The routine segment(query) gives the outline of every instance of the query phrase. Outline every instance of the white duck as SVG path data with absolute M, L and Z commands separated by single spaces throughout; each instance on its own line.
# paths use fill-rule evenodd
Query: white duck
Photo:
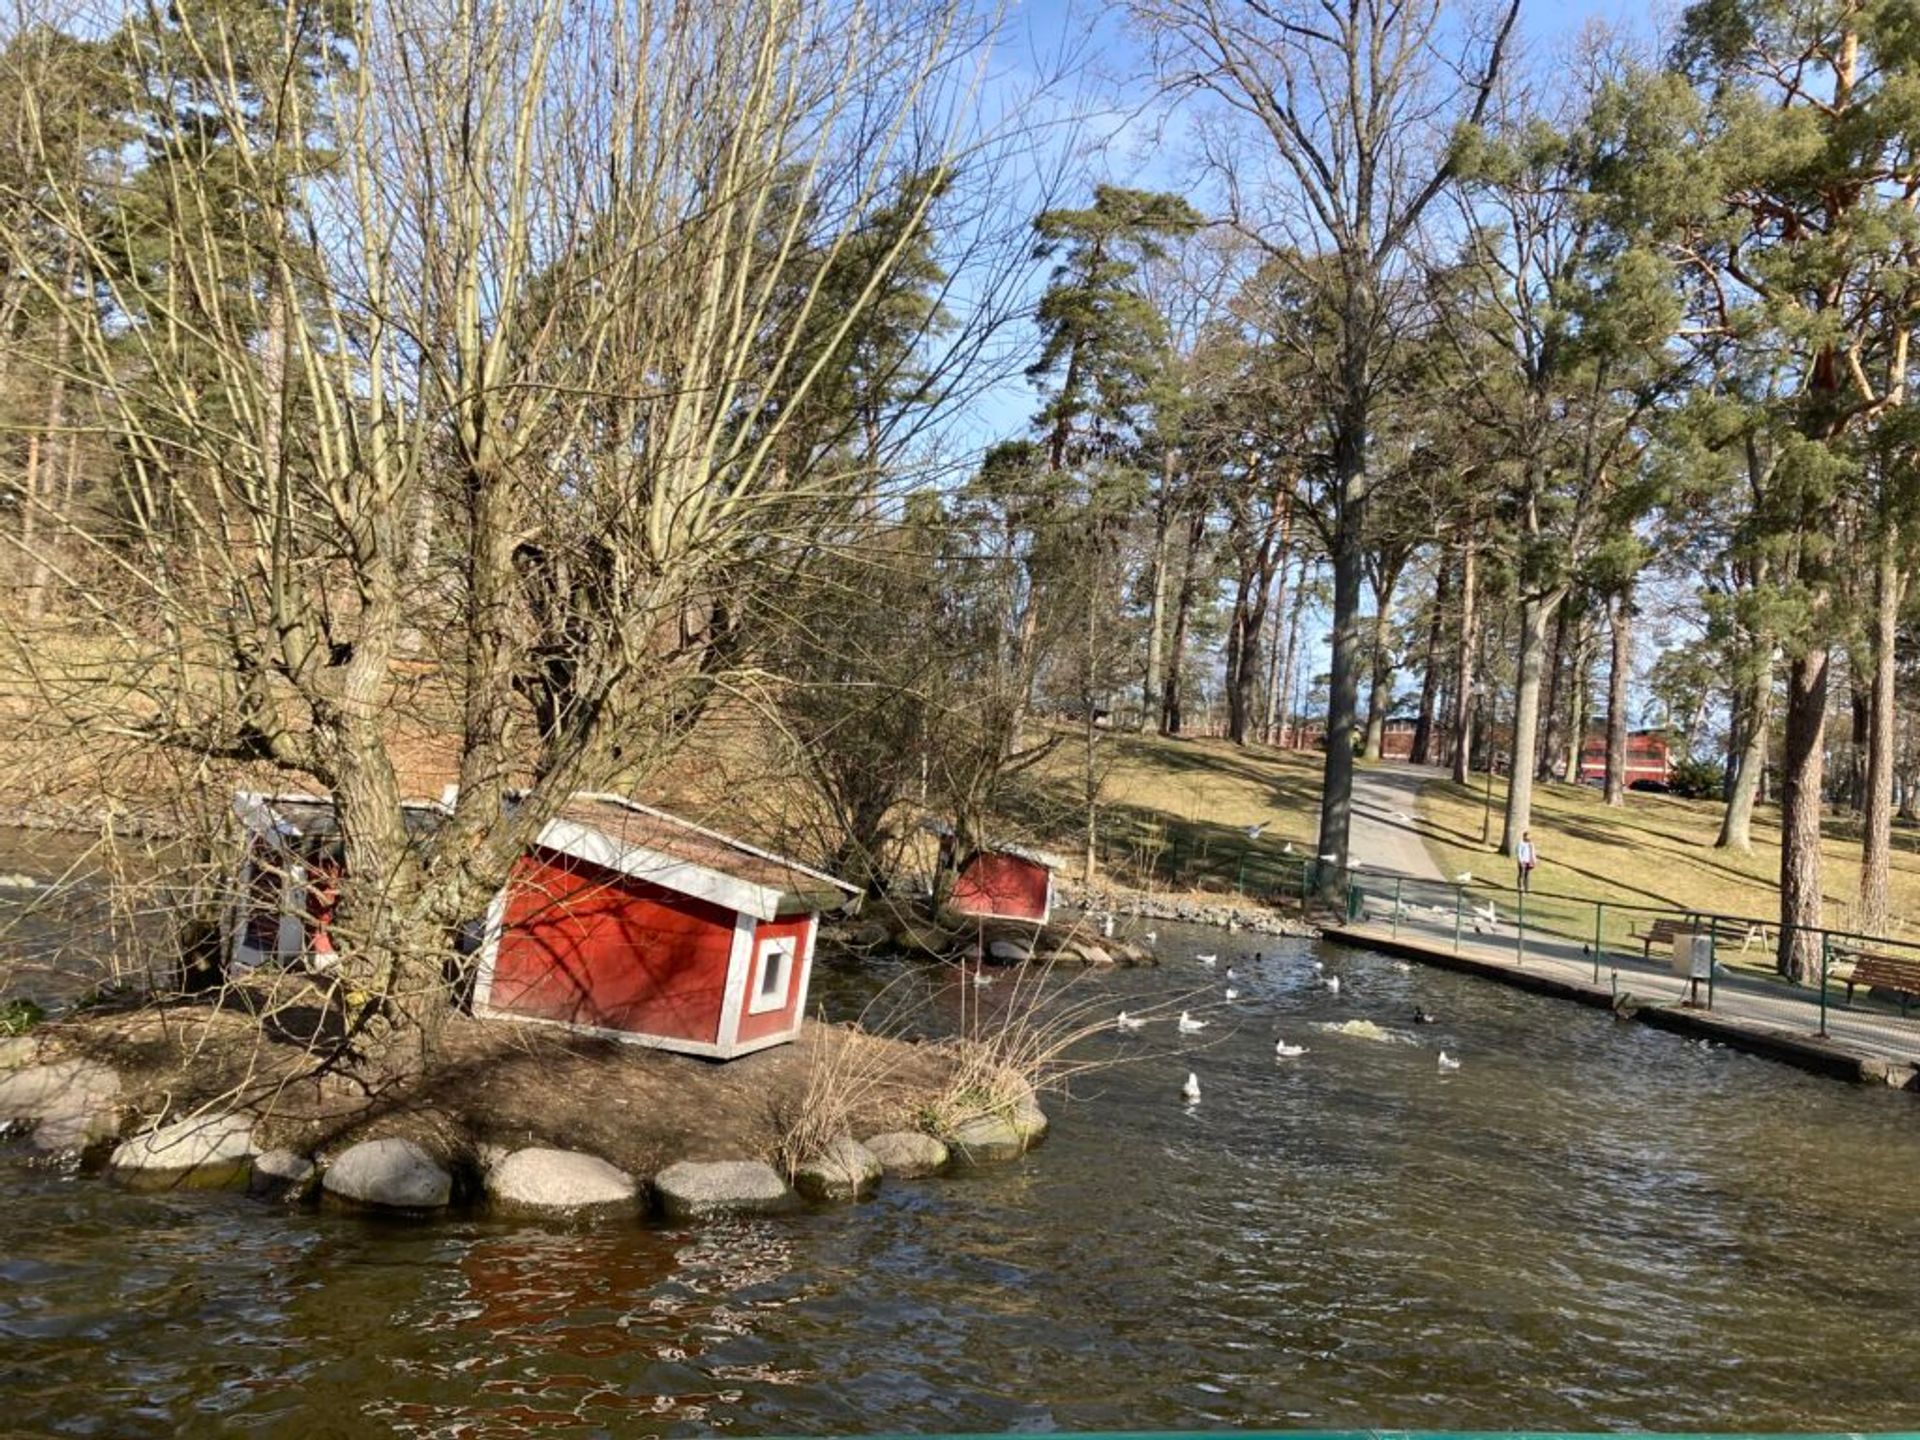
M 1238 999 L 1240 991 L 1230 986 L 1224 990 L 1224 999 L 1230 1002 Z
M 1196 960 L 1205 967 L 1211 968 L 1215 966 L 1218 958 L 1217 953 L 1205 953 L 1195 955 Z
M 1457 1071 L 1461 1068 L 1461 1062 L 1449 1056 L 1445 1051 L 1441 1051 L 1438 1057 L 1438 1068 L 1442 1073 Z
M 1184 1100 L 1189 1106 L 1199 1104 L 1201 1097 L 1200 1085 L 1195 1073 L 1189 1072 L 1181 1092 Z
M 1339 976 L 1328 976 L 1325 980 L 1325 986 L 1331 996 L 1338 997 L 1341 987 L 1341 982 Z
M 1205 1029 L 1210 1022 L 1193 1019 L 1188 1012 L 1183 1010 L 1179 1016 L 1178 1029 L 1180 1033 L 1197 1033 Z
M 1157 943 L 1157 931 L 1153 930 L 1149 930 L 1144 933 L 1143 938 L 1146 944 L 1150 946 Z
M 1132 1016 L 1122 1010 L 1116 1018 L 1116 1028 L 1122 1032 L 1132 1032 L 1143 1028 L 1147 1021 L 1142 1017 Z
M 1291 1044 L 1282 1039 L 1276 1042 L 1275 1053 L 1277 1057 L 1285 1059 L 1298 1057 L 1307 1053 L 1307 1047 L 1296 1044 Z
M 994 978 L 984 970 L 975 969 L 971 975 L 971 981 L 973 985 L 980 987 L 991 986 L 994 982 Z

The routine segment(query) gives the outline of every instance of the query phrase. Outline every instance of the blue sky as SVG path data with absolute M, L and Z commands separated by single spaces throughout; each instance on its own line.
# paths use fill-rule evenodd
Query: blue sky
M 987 106 L 1005 112 L 1011 95 L 1017 107 L 1042 76 L 1060 76 L 1048 89 L 1046 103 L 1023 111 L 1026 115 L 1073 116 L 1079 121 L 1067 170 L 1072 186 L 1052 203 L 1083 204 L 1092 185 L 1101 181 L 1186 192 L 1204 210 L 1207 197 L 1193 188 L 1193 168 L 1184 156 L 1178 117 L 1163 127 L 1151 105 L 1144 60 L 1123 6 L 1076 0 L 1013 0 L 995 56 L 997 79 Z M 1550 83 L 1557 56 L 1566 51 L 1588 25 L 1596 22 L 1633 40 L 1652 44 L 1671 9 L 1628 0 L 1522 0 L 1518 46 L 1512 56 L 1514 68 Z M 952 431 L 980 444 L 1022 432 L 1038 401 L 1034 389 L 1016 376 L 977 400 Z M 1327 665 L 1324 615 L 1304 626 L 1309 674 Z M 1034 294 L 1044 281 L 1044 265 L 1034 266 Z

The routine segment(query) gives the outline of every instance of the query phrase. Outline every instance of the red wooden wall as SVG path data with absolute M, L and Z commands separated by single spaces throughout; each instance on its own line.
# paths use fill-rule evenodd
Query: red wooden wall
M 716 1044 L 734 929 L 734 914 L 726 909 L 552 852 L 534 851 L 515 865 L 487 1003 L 494 1009 L 530 1017 Z
M 1012 855 L 983 852 L 973 856 L 962 866 L 951 895 L 951 908 L 962 913 L 1040 921 L 1047 912 L 1049 873 L 1044 865 Z

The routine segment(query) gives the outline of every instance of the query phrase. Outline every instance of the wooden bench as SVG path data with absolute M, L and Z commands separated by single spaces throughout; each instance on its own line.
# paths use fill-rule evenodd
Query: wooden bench
M 1747 952 L 1757 943 L 1766 948 L 1772 945 L 1772 934 L 1768 927 L 1761 922 L 1719 919 L 1714 922 L 1716 941 L 1737 942 L 1742 953 Z
M 1851 1006 L 1856 987 L 1864 987 L 1870 992 L 1878 989 L 1898 994 L 1902 1017 L 1906 1015 L 1910 1001 L 1920 995 L 1920 956 L 1904 957 L 1868 952 L 1854 952 L 1852 956 L 1852 971 L 1842 979 L 1847 991 L 1847 1003 Z
M 1650 959 L 1651 946 L 1656 943 L 1672 946 L 1681 933 L 1693 933 L 1681 921 L 1669 918 L 1658 918 L 1653 921 L 1650 929 L 1644 932 L 1631 932 L 1629 938 L 1640 940 L 1643 945 L 1643 958 Z

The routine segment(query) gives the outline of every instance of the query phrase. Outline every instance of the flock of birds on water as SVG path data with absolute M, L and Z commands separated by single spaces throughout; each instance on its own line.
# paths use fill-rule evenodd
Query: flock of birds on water
M 1322 959 L 1310 959 L 1314 980 L 1330 998 L 1337 999 L 1341 992 L 1341 976 L 1327 973 Z M 1175 1020 L 1175 1028 L 1180 1035 L 1197 1035 L 1207 1030 L 1213 1022 L 1182 1009 Z M 1219 972 L 1224 980 L 1230 982 L 1236 978 L 1236 967 L 1230 963 L 1222 969 L 1218 952 L 1196 954 L 1193 958 L 1204 969 Z M 1122 1010 L 1116 1017 L 1115 1027 L 1121 1034 L 1132 1034 L 1146 1028 L 1151 1018 Z M 1181 1088 L 1181 1097 L 1188 1107 L 1198 1106 L 1202 1097 L 1198 1073 L 1189 1071 Z M 1297 1059 L 1309 1053 L 1308 1046 L 1290 1042 L 1283 1037 L 1276 1040 L 1274 1054 L 1279 1061 Z M 1451 1074 L 1462 1069 L 1462 1061 L 1442 1050 L 1437 1055 L 1437 1071 L 1442 1074 Z M 1414 1025 L 1436 1024 L 1439 1017 L 1416 1005 L 1410 1019 Z M 1223 991 L 1225 1002 L 1238 1000 L 1240 992 L 1229 983 Z M 1396 961 L 1393 966 L 1404 973 L 1413 969 L 1407 961 Z M 1148 930 L 1143 937 L 1150 946 L 1157 941 L 1157 933 Z M 1252 958 L 1255 963 L 1264 963 L 1265 955 L 1257 951 Z

